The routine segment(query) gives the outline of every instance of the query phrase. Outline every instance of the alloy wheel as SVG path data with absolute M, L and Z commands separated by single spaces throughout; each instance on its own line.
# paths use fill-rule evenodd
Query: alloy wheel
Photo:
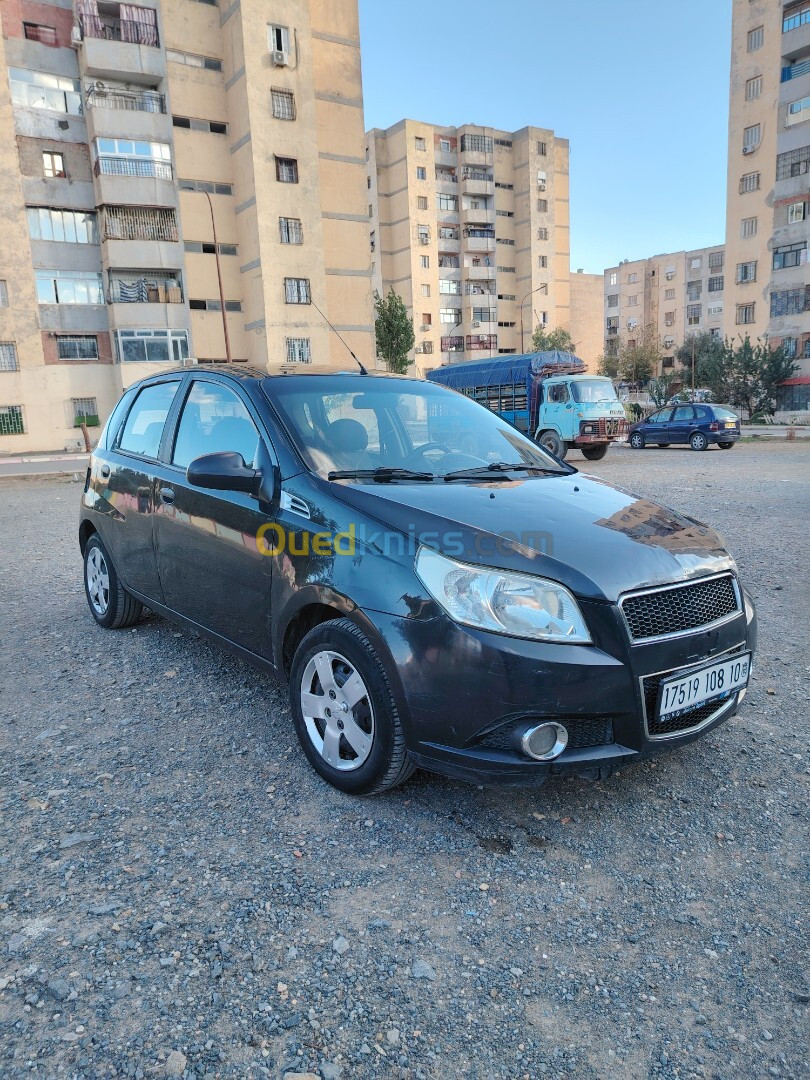
M 98 547 L 93 546 L 86 560 L 86 573 L 87 589 L 90 602 L 95 612 L 101 617 L 105 614 L 109 605 L 110 588 L 109 571 L 103 554 Z
M 371 752 L 374 738 L 374 712 L 366 685 L 356 668 L 342 654 L 329 650 L 323 650 L 316 653 L 307 663 L 301 679 L 300 692 L 301 709 L 306 729 L 313 746 L 328 765 L 340 771 L 352 771 L 363 765 Z

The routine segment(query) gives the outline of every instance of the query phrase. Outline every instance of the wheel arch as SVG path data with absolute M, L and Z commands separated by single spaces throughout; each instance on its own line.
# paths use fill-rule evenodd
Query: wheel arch
M 79 534 L 80 551 L 83 556 L 90 537 L 98 532 L 94 524 L 86 518 L 80 523 Z

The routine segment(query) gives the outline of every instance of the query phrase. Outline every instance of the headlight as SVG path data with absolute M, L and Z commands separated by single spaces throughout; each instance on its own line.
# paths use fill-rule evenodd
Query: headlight
M 563 643 L 590 644 L 591 639 L 576 601 L 568 590 L 556 582 L 533 576 L 476 567 L 458 562 L 422 546 L 417 553 L 415 568 L 419 577 L 432 597 L 455 621 L 482 629 L 524 638 Z

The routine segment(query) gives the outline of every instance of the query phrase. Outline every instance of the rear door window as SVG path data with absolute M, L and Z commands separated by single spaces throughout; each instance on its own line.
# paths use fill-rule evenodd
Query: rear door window
M 680 406 L 674 410 L 673 422 L 684 422 L 692 420 L 694 417 L 694 410 L 692 406 Z
M 179 381 L 160 383 L 145 387 L 138 395 L 129 413 L 118 444 L 120 450 L 151 459 L 157 459 L 165 422 L 179 385 Z
M 240 454 L 248 468 L 256 463 L 259 434 L 244 403 L 232 390 L 216 383 L 195 381 L 183 407 L 177 432 L 172 460 L 173 464 L 184 469 L 196 458 L 208 454 L 222 452 L 235 452 Z

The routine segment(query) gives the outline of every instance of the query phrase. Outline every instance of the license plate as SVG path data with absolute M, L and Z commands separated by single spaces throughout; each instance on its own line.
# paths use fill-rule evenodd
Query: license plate
M 729 421 L 725 422 L 725 428 L 736 428 L 736 422 L 732 421 Z
M 660 687 L 658 715 L 661 720 L 677 716 L 707 702 L 724 698 L 747 685 L 751 666 L 751 653 L 742 653 L 728 660 L 712 664 L 685 675 L 674 677 L 662 682 Z

